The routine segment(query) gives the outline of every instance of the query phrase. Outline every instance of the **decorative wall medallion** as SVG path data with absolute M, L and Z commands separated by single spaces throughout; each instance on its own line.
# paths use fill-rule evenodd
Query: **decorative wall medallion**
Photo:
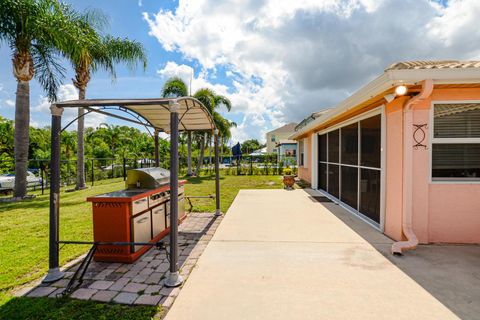
M 426 134 L 425 130 L 427 129 L 427 124 L 413 124 L 414 128 L 413 137 L 415 143 L 413 147 L 416 150 L 421 147 L 422 148 L 427 149 L 427 145 L 422 142 L 424 142 L 426 138 Z

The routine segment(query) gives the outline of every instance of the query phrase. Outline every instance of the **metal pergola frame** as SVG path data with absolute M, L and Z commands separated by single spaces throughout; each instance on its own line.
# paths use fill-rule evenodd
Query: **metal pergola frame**
M 174 287 L 182 284 L 183 280 L 179 273 L 178 256 L 178 177 L 179 171 L 178 144 L 180 131 L 212 131 L 214 135 L 215 163 L 215 190 L 216 208 L 215 215 L 221 215 L 220 204 L 220 198 L 218 130 L 215 126 L 212 116 L 202 103 L 193 97 L 180 97 L 182 98 L 128 99 L 94 99 L 76 100 L 53 103 L 50 108 L 52 116 L 51 123 L 51 156 L 50 165 L 51 169 L 49 231 L 49 270 L 42 282 L 49 283 L 62 279 L 64 274 L 59 267 L 59 219 L 60 197 L 60 133 L 77 120 L 77 118 L 69 122 L 66 127 L 61 128 L 61 121 L 64 108 L 83 108 L 88 109 L 84 116 L 89 113 L 94 112 L 102 114 L 141 125 L 154 129 L 155 153 L 155 164 L 159 167 L 159 150 L 158 146 L 159 132 L 170 132 L 170 138 L 170 226 L 170 263 L 169 274 L 165 282 L 165 286 Z M 110 111 L 123 111 L 136 119 L 125 118 Z

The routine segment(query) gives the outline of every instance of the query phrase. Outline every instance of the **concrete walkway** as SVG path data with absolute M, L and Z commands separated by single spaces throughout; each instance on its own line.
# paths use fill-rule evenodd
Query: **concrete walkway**
M 335 215 L 331 210 L 344 210 L 334 204 L 315 202 L 305 190 L 288 191 L 282 190 L 244 190 L 239 193 L 212 240 L 208 245 L 165 319 L 171 320 L 190 319 L 353 319 L 443 319 L 459 319 L 455 315 L 426 290 L 380 253 L 373 245 L 388 248 L 392 241 L 364 223 L 359 224 L 360 232 L 368 234 L 368 241 Z

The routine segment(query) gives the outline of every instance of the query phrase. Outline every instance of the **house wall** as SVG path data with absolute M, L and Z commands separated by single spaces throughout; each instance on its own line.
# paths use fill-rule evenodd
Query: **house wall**
M 480 243 L 480 182 L 464 183 L 442 183 L 437 181 L 432 183 L 428 182 L 428 230 L 420 230 L 423 232 L 428 232 L 428 238 L 429 242 L 465 243 Z M 476 100 L 480 101 L 480 89 L 470 88 L 459 88 L 455 89 L 438 89 L 433 92 L 430 101 L 426 102 L 424 107 L 430 109 L 432 101 Z M 419 162 L 419 166 L 428 173 L 427 177 L 430 177 L 430 155 L 427 162 Z M 430 118 L 428 113 L 422 113 L 421 116 L 428 121 Z M 423 200 L 417 196 L 413 205 L 417 205 Z
M 402 240 L 402 216 L 403 204 L 402 202 L 403 190 L 403 110 L 404 104 L 408 101 L 408 97 L 400 97 L 385 105 L 386 141 L 386 153 L 385 176 L 385 209 L 384 232 L 385 234 L 395 240 Z
M 431 182 L 430 132 L 426 128 L 423 144 L 427 145 L 427 149 L 421 148 L 413 149 L 413 188 L 412 192 L 413 196 L 413 229 L 418 238 L 420 243 L 442 242 L 447 243 L 480 243 L 480 183 L 476 182 L 467 183 Z M 403 152 L 404 148 L 413 147 L 413 137 L 408 141 L 403 141 L 403 109 L 408 99 L 403 97 L 397 99 L 386 105 L 385 111 L 386 119 L 387 158 L 386 169 L 386 195 L 385 234 L 396 240 L 402 240 L 402 215 Z M 432 126 L 430 115 L 433 101 L 480 100 L 480 89 L 465 88 L 463 89 L 434 89 L 431 97 L 414 107 L 414 124 L 427 124 L 428 128 Z
M 304 140 L 304 166 L 299 166 L 298 169 L 298 177 L 301 179 L 310 183 L 312 183 L 311 179 L 312 159 L 311 155 L 312 149 L 312 138 L 313 134 L 311 132 Z
M 281 140 L 288 140 L 289 138 L 294 132 L 293 131 L 291 132 L 270 132 L 266 134 L 266 141 L 267 153 L 273 153 L 276 148 L 276 143 L 277 143 Z M 275 141 L 272 141 L 272 135 L 276 136 L 275 137 Z
M 461 88 L 441 89 L 435 88 L 430 98 L 414 106 L 413 117 L 413 124 L 426 124 L 425 137 L 423 144 L 427 145 L 427 149 L 419 148 L 413 150 L 412 174 L 413 178 L 412 201 L 413 206 L 412 219 L 413 229 L 421 243 L 480 243 L 480 182 L 431 182 L 431 149 L 429 128 L 433 126 L 430 116 L 433 101 L 443 101 L 480 100 L 480 88 Z M 408 141 L 404 141 L 404 108 L 410 97 L 398 97 L 391 102 L 385 104 L 385 136 L 386 140 L 385 187 L 385 204 L 384 233 L 396 241 L 405 240 L 402 231 L 403 199 L 403 153 L 406 147 L 413 148 L 414 141 L 412 136 Z M 311 182 L 312 165 L 311 160 L 313 131 L 307 137 L 305 148 L 305 167 L 299 167 L 299 178 Z

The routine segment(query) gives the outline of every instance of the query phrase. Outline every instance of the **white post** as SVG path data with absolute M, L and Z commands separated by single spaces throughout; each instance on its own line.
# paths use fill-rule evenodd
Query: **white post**
M 318 160 L 318 136 L 317 132 L 312 134 L 311 143 L 311 163 L 309 164 L 311 168 L 311 185 L 312 189 L 318 189 L 318 165 L 319 167 Z

